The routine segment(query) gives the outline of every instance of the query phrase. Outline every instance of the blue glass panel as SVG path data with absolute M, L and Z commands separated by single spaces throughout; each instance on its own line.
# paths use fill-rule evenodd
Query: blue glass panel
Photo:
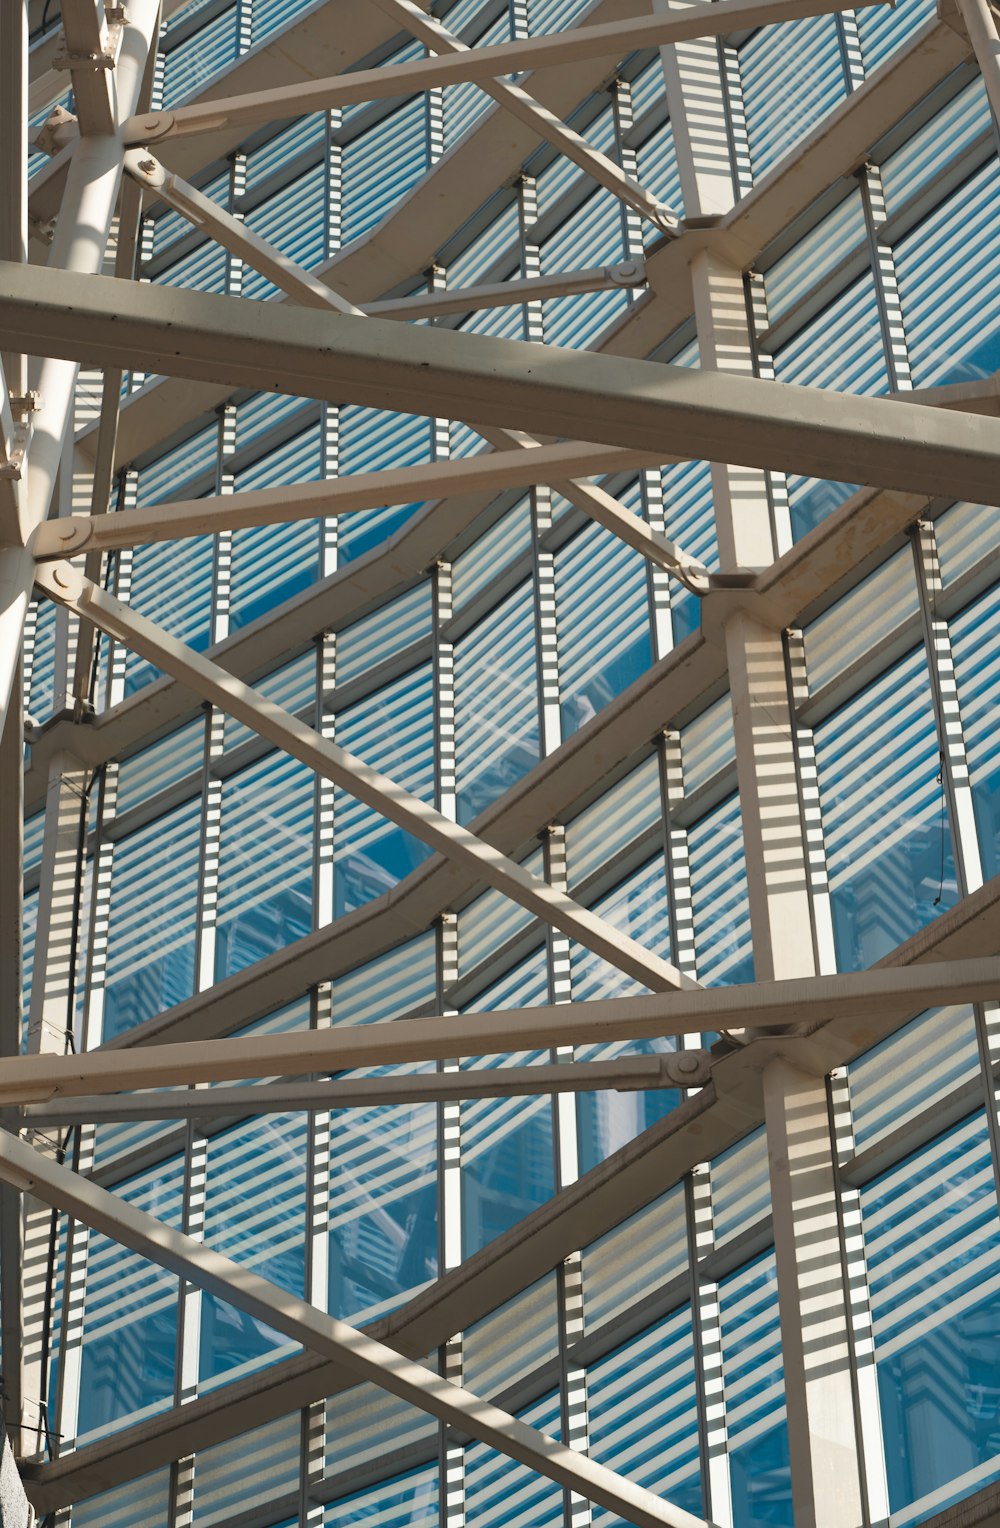
M 459 820 L 467 823 L 520 778 L 539 758 L 538 704 L 535 665 L 534 606 L 531 585 L 525 583 L 461 640 L 455 647 L 456 727 Z
M 774 353 L 774 372 L 778 381 L 811 387 L 832 388 L 851 393 L 880 394 L 889 390 L 874 281 L 868 272 Z M 806 534 L 854 491 L 855 485 L 789 474 L 787 481 L 793 532 L 796 539 Z
M 429 463 L 433 458 L 430 422 L 426 419 L 351 405 L 340 408 L 339 425 L 339 472 L 341 476 Z M 341 563 L 354 560 L 382 543 L 422 507 L 419 502 L 401 506 L 395 505 L 342 517 L 338 529 L 338 553 Z
M 346 145 L 343 155 L 343 238 L 345 243 L 360 237 L 388 215 L 430 166 L 425 99 L 421 96 L 411 101 Z
M 437 1109 L 431 1104 L 334 1111 L 330 1116 L 331 1156 L 329 1262 L 330 1312 L 344 1319 L 371 1320 L 392 1310 L 438 1275 Z M 392 1075 L 393 1068 L 381 1068 L 363 1075 Z
M 919 1521 L 1000 1475 L 1000 1226 L 987 1121 L 981 1111 L 866 1186 L 861 1194 L 890 1499 L 894 1525 Z
M 703 1516 L 693 1324 L 690 1308 L 685 1306 L 587 1368 L 590 1452 L 594 1459 L 697 1517 Z M 606 1509 L 594 1508 L 592 1521 L 599 1528 L 619 1528 L 623 1521 Z
M 314 166 L 253 208 L 246 216 L 246 226 L 304 269 L 314 269 L 327 256 L 326 221 L 325 215 L 327 168 L 323 162 Z M 279 288 L 248 266 L 243 270 L 241 291 L 243 296 L 256 299 L 278 296 Z
M 578 1139 L 581 1169 L 586 1171 L 676 1107 L 680 1096 L 671 1089 L 645 1091 L 582 1093 L 577 1094 Z M 670 927 L 664 858 L 660 852 L 594 905 L 593 910 L 610 924 L 665 959 L 670 959 Z M 637 982 L 582 946 L 573 944 L 571 965 L 574 1002 L 622 996 L 646 990 Z M 675 1040 L 665 1037 L 648 1041 L 629 1041 L 576 1047 L 578 1060 L 608 1059 L 625 1054 L 659 1054 L 677 1048 Z
M 299 1298 L 305 1297 L 306 1181 L 308 1158 L 307 1115 L 263 1115 L 221 1132 L 209 1141 L 204 1238 L 207 1244 Z M 298 1346 L 255 1319 L 210 1294 L 203 1294 L 200 1333 L 200 1372 L 203 1383 L 224 1374 L 231 1380 L 297 1350 Z
M 235 1 L 221 13 L 166 53 L 163 90 L 163 105 L 169 107 L 199 90 L 209 78 L 224 68 L 238 56 L 238 6 Z
M 754 980 L 742 830 L 738 798 L 732 797 L 711 812 L 689 831 L 689 848 L 698 976 L 703 981 L 728 984 L 749 982 Z
M 793 1519 L 774 1254 L 770 1252 L 721 1281 L 719 1288 L 729 1453 L 735 1528 L 792 1528 Z
M 152 544 L 136 548 L 132 567 L 131 602 L 140 613 L 154 620 L 173 636 L 199 651 L 208 647 L 211 637 L 215 537 L 204 536 L 163 544 Z M 125 693 L 131 694 L 152 680 L 159 673 L 152 664 L 128 650 L 126 661 Z
M 306 934 L 312 925 L 313 837 L 315 775 L 303 765 L 283 753 L 267 757 L 226 781 L 223 790 L 215 980 L 219 980 Z
M 109 939 L 103 1035 L 105 1041 L 187 998 L 193 991 L 196 917 L 199 877 L 200 802 L 197 798 L 115 844 L 113 855 Z
M 169 1528 L 170 1518 L 171 1470 L 165 1469 L 84 1501 L 75 1501 L 72 1508 L 74 1528 L 136 1528 L 137 1523 L 146 1528 Z
M 1000 166 L 994 158 L 901 241 L 895 251 L 897 275 L 914 385 L 924 387 L 987 377 L 1000 368 L 1000 237 L 994 212 L 1000 195 Z
M 645 559 L 599 525 L 585 527 L 555 558 L 555 570 L 562 720 L 564 735 L 574 732 L 649 667 L 652 657 Z
M 862 56 L 866 74 L 870 74 L 898 48 L 905 44 L 922 25 L 934 17 L 935 11 L 933 0 L 896 0 L 895 7 L 882 6 L 860 9 L 857 14 L 857 22 L 861 43 Z
M 986 878 L 1000 874 L 1000 757 L 998 753 L 996 733 L 998 701 L 1000 697 L 1000 589 L 998 585 L 951 622 L 953 651 L 983 870 Z M 995 523 L 995 510 L 990 518 Z
M 555 1185 L 552 1100 L 546 1095 L 470 1101 L 461 1106 L 463 1164 L 463 1247 L 468 1257 L 552 1195 Z M 548 982 L 544 955 L 539 952 L 485 992 L 470 1005 L 476 1011 L 545 1004 L 548 1000 Z M 525 1065 L 544 1058 L 541 1052 L 530 1052 L 483 1058 L 465 1064 L 493 1066 Z
M 233 536 L 231 622 L 233 629 L 243 627 L 269 610 L 307 589 L 320 576 L 321 522 L 314 520 L 236 530 Z M 321 426 L 318 422 L 240 472 L 235 485 L 238 491 L 252 491 L 276 486 L 316 481 L 323 476 Z
M 762 27 L 738 50 L 752 166 L 756 179 L 795 145 L 809 129 L 843 99 L 847 92 L 835 17 L 822 16 Z
M 508 1528 L 516 1522 L 518 1528 L 563 1528 L 563 1490 L 554 1482 L 480 1443 L 472 1443 L 465 1452 L 465 1500 L 466 1520 L 478 1528 Z M 560 1398 L 557 1391 L 517 1414 L 525 1422 L 552 1437 L 560 1437 Z
M 85 1282 L 82 1361 L 79 1398 L 78 1440 L 87 1441 L 161 1411 L 173 1403 L 177 1330 L 178 1279 L 100 1234 L 90 1234 Z M 129 1203 L 180 1230 L 181 1226 L 183 1161 L 177 1157 L 130 1181 L 116 1185 L 115 1191 Z
M 375 1484 L 327 1506 L 323 1519 L 324 1528 L 351 1528 L 355 1525 L 366 1524 L 373 1528 L 415 1528 L 419 1525 L 437 1523 L 439 1514 L 437 1466 L 433 1465 Z
M 432 805 L 434 801 L 433 679 L 430 665 L 420 668 L 346 710 L 337 718 L 337 740 L 341 745 L 390 777 L 394 782 Z M 338 787 L 335 793 L 334 824 L 335 858 L 335 905 L 338 916 L 389 890 L 427 857 L 429 848 Z
M 542 246 L 540 253 L 542 274 L 548 274 L 619 261 L 626 257 L 621 203 L 610 193 L 602 189 L 591 194 L 585 203 L 570 215 Z M 578 348 L 590 345 L 607 326 L 629 306 L 628 292 L 620 288 L 601 292 L 551 299 L 543 304 L 545 338 L 551 344 Z
M 930 683 L 922 650 L 915 651 L 815 729 L 821 803 L 839 968 L 856 969 L 871 965 L 955 902 L 957 891 L 944 792 L 939 773 L 939 745 L 935 729 Z

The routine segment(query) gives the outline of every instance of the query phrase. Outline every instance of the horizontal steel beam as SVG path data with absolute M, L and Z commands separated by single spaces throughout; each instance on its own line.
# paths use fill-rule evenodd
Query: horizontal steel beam
M 509 488 L 561 482 L 569 473 L 589 476 L 658 465 L 659 459 L 649 453 L 569 442 L 466 457 L 312 483 L 291 485 L 215 497 L 178 501 L 100 516 L 68 516 L 40 525 L 31 546 L 38 559 L 62 558 L 84 550 L 106 550 L 249 527 L 298 521 L 479 492 L 497 493 Z
M 389 1317 L 373 1325 L 378 1335 L 413 1356 L 420 1356 L 476 1322 L 557 1267 L 568 1254 L 602 1236 L 672 1188 L 696 1164 L 714 1157 L 758 1126 L 764 1118 L 757 1057 L 767 1057 L 775 1042 L 757 1042 L 723 1058 L 714 1068 L 714 1080 L 663 1119 L 550 1200 Z M 227 1386 L 33 1471 L 29 1493 L 47 1511 L 151 1470 L 200 1448 L 230 1439 L 349 1386 L 352 1380 L 335 1366 L 306 1354 L 272 1366 L 263 1385 L 260 1375 Z M 1000 949 L 1000 881 L 998 877 L 938 918 L 887 957 L 876 970 L 974 957 Z M 889 1034 L 901 1022 L 893 1008 L 859 1018 L 843 1017 L 828 1022 L 814 1038 L 823 1044 L 825 1030 L 829 1067 L 842 1065 Z
M 986 957 L 908 968 L 866 970 L 862 972 L 543 1007 L 469 1013 L 286 1034 L 196 1041 L 67 1055 L 11 1057 L 5 1061 L 0 1082 L 0 1105 L 24 1104 L 62 1098 L 255 1077 L 295 1076 L 367 1067 L 580 1044 L 617 1042 L 748 1028 L 756 1030 L 824 1022 L 848 1013 L 857 1021 L 871 1014 L 910 1014 L 945 1003 L 1000 999 L 1000 958 Z
M 559 32 L 376 68 L 353 71 L 330 78 L 136 116 L 123 126 L 127 143 L 138 146 L 225 128 L 246 128 L 280 119 L 381 99 L 393 98 L 468 81 L 486 83 L 503 75 L 598 58 L 620 59 L 632 50 L 663 46 L 698 37 L 714 36 L 846 9 L 846 0 L 718 0 L 712 5 L 694 6 L 670 16 L 637 17 L 617 23 L 582 25 Z M 860 0 L 861 5 L 880 4 L 886 0 Z
M 388 778 L 326 738 L 298 718 L 84 578 L 67 562 L 37 565 L 36 582 L 44 591 L 182 682 L 198 694 L 316 772 L 450 860 L 474 872 L 483 881 L 654 991 L 697 988 L 697 983 L 611 925 Z
M 149 371 L 337 402 L 352 402 L 418 414 L 708 459 L 994 503 L 1000 500 L 1000 420 L 733 375 L 543 347 L 485 336 L 296 309 L 264 302 L 255 305 L 252 327 L 243 300 L 7 264 L 0 265 L 0 322 L 12 346 L 107 366 L 138 365 Z
M 33 1127 L 131 1121 L 252 1116 L 280 1112 L 367 1108 L 486 1098 L 523 1097 L 602 1090 L 625 1091 L 692 1088 L 704 1085 L 708 1077 L 709 1056 L 707 1051 L 685 1049 L 655 1056 L 639 1056 L 603 1061 L 511 1067 L 467 1068 L 408 1076 L 390 1075 L 367 1079 L 331 1080 L 204 1088 L 182 1087 L 140 1092 L 133 1096 L 96 1094 L 27 1105 L 23 1111 L 24 1123 Z
M 0 1130 L 0 1180 L 58 1209 L 316 1353 L 336 1361 L 359 1380 L 366 1380 L 643 1528 L 705 1528 L 704 1521 L 664 1501 L 571 1448 L 552 1439 L 363 1332 L 311 1306 L 254 1273 L 41 1154 L 6 1131 Z

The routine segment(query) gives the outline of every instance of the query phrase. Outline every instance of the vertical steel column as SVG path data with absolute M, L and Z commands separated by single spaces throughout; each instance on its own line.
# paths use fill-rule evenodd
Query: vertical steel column
M 893 250 L 880 241 L 879 234 L 887 219 L 880 168 L 868 163 L 858 173 L 868 241 L 890 387 L 899 392 L 913 389 Z
M 797 1528 L 857 1528 L 863 1517 L 835 1183 L 832 1142 L 825 1086 L 781 1062 L 774 1062 L 764 1078 L 795 1519 Z M 756 977 L 758 981 L 815 974 L 814 936 L 807 878 L 807 854 L 782 636 L 736 602 L 724 623 L 724 642 L 729 669 Z M 733 162 L 725 79 L 715 42 L 703 40 L 662 51 L 687 219 L 718 214 L 732 206 L 740 181 Z M 691 260 L 693 294 L 702 367 L 753 375 L 754 345 L 743 273 L 707 250 Z M 776 552 L 766 477 L 761 471 L 712 464 L 712 489 L 722 571 L 766 567 Z M 654 0 L 654 8 L 667 13 L 671 0 Z
M 562 1380 L 562 1440 L 584 1453 L 589 1447 L 589 1414 L 586 1370 L 568 1361 L 566 1352 L 584 1336 L 583 1275 L 581 1252 L 575 1251 L 564 1260 L 559 1270 L 561 1376 Z M 573 1093 L 554 1095 L 557 1189 L 562 1189 L 577 1181 L 580 1166 L 577 1121 L 577 1097 Z M 549 1002 L 554 1005 L 572 1002 L 571 943 L 566 936 L 551 928 L 548 933 Z M 569 882 L 565 827 L 558 823 L 549 826 L 543 840 L 544 876 L 549 883 L 568 894 Z M 591 1528 L 592 1505 L 577 1493 L 565 1492 L 565 1521 L 568 1528 Z M 576 1058 L 573 1046 L 552 1049 L 550 1059 L 557 1063 L 570 1063 Z
M 704 1497 L 708 1518 L 720 1528 L 732 1528 L 733 1517 L 719 1291 L 716 1278 L 703 1270 L 702 1264 L 716 1248 L 711 1180 L 708 1164 L 699 1164 L 687 1180 L 686 1198 L 691 1266 L 691 1297 L 701 1419 L 701 1461 Z
M 49 259 L 50 267 L 97 274 L 103 263 L 122 172 L 123 144 L 118 134 L 80 138 L 73 153 Z M 23 533 L 30 530 L 48 515 L 65 441 L 72 422 L 78 364 L 48 357 L 28 372 L 30 381 L 41 397 L 28 459 L 26 506 L 22 505 Z M 0 551 L 0 720 L 6 712 L 18 659 L 25 614 L 33 576 L 33 558 L 20 546 L 9 544 Z M 115 69 L 115 84 L 120 121 L 135 112 L 148 55 L 155 42 L 160 0 L 132 0 Z
M 794 1514 L 796 1528 L 857 1528 L 864 1520 L 859 1440 L 857 1436 L 848 1311 L 837 1198 L 836 1165 L 825 1080 L 777 1059 L 767 1066 L 763 1077 Z
M 864 1254 L 860 1190 L 839 1180 L 841 1221 L 844 1245 L 850 1333 L 854 1361 L 858 1428 L 864 1463 L 865 1491 L 869 1523 L 883 1523 L 889 1521 L 889 1502 L 880 1400 L 875 1359 L 874 1338 L 867 1265 Z M 842 1068 L 832 1074 L 830 1088 L 838 1165 L 853 1156 L 856 1150 L 850 1094 L 846 1070 Z
M 462 1259 L 461 1110 L 460 1101 L 452 1100 L 439 1105 L 439 1228 L 440 1272 L 445 1273 L 458 1266 Z M 442 1422 L 439 1428 L 440 1452 L 440 1511 L 442 1528 L 465 1528 L 465 1448 Z M 455 986 L 459 976 L 458 923 L 455 914 L 445 913 L 438 923 L 438 987 L 442 1013 L 457 1011 L 444 1006 L 445 995 Z M 455 1334 L 445 1342 L 438 1355 L 440 1373 L 452 1383 L 461 1384 L 463 1379 L 463 1342 L 461 1334 Z M 442 1071 L 458 1071 L 459 1062 L 457 1058 L 439 1064 Z
M 27 192 L 28 62 L 28 41 L 29 33 L 28 0 L 6 0 L 0 8 L 0 139 L 4 151 L 0 159 L 0 259 L 16 262 L 27 261 L 28 196 Z M 22 355 L 0 350 L 0 363 L 11 395 L 22 396 L 26 389 L 26 360 Z

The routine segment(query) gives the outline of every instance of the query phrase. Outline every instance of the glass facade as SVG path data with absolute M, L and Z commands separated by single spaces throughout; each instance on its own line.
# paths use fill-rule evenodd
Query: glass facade
M 791 1458 L 763 1114 L 735 1110 L 709 1151 L 675 1144 L 707 1095 L 653 1087 L 73 1128 L 66 1157 L 106 1187 L 318 1308 L 361 1326 L 697 1517 L 738 1528 L 793 1528 Z M 554 488 L 424 502 L 125 549 L 105 558 L 106 587 L 421 799 L 484 837 L 690 977 L 718 987 L 755 980 L 749 857 L 724 654 L 702 636 L 697 599 Z M 438 857 L 401 829 L 103 637 L 94 655 L 66 1025 L 77 1048 L 314 1029 L 642 996 L 638 982 Z M 919 0 L 738 32 L 704 45 L 724 90 L 718 106 L 731 199 L 758 241 L 740 276 L 757 376 L 871 397 L 991 379 L 1000 361 L 997 131 L 969 48 Z M 43 1464 L 59 1459 L 58 1528 L 346 1528 L 353 1524 L 609 1528 L 622 1520 L 366 1384 L 351 1388 L 279 1332 L 93 1232 L 54 1216 L 45 1316 Z M 1000 874 L 1000 768 L 994 743 L 1000 666 L 1000 531 L 995 508 L 929 496 L 882 533 L 869 489 L 774 469 L 764 485 L 774 557 L 805 591 L 780 636 L 817 972 L 858 973 L 924 937 Z M 360 303 L 647 260 L 650 292 L 615 286 L 435 318 L 441 328 L 698 367 L 700 355 L 686 259 L 652 227 L 547 144 L 523 143 L 479 89 L 465 84 L 261 128 L 185 174 L 249 228 Z M 835 1128 L 839 1230 L 851 1264 L 850 1347 L 867 1522 L 909 1528 L 1000 1481 L 999 1011 L 956 1004 L 849 1039 L 826 1084 Z M 135 370 L 126 377 L 115 511 L 428 463 L 485 449 L 466 422 L 171 381 Z M 193 0 L 164 7 L 153 109 L 253 88 L 318 49 L 311 73 L 396 64 L 424 54 L 384 18 L 361 20 L 353 52 L 336 0 Z M 541 74 L 538 92 L 583 138 L 681 213 L 687 183 L 665 72 L 654 48 Z M 64 710 L 73 649 L 64 613 L 38 600 L 26 625 L 25 1021 L 48 991 L 30 959 L 39 937 L 46 796 L 76 733 Z M 717 478 L 697 460 L 608 476 L 600 485 L 646 525 L 717 569 Z M 149 284 L 274 302 L 275 287 L 160 203 L 142 217 L 137 274 Z M 613 0 L 435 0 L 432 10 L 469 45 L 485 45 L 643 12 Z M 713 1033 L 459 1057 L 424 1069 L 475 1072 L 733 1046 Z M 834 127 L 846 143 L 865 100 L 878 136 L 830 155 L 805 192 L 780 181 Z M 558 1250 L 516 1251 L 570 1202 L 578 1208 Z M 205 1422 L 205 1446 L 178 1448 L 164 1419 L 185 1407 Z M 78 445 L 92 451 L 94 377 L 85 370 L 78 393 Z M 650 1176 L 618 1198 L 608 1184 L 646 1152 Z M 836 572 L 821 568 L 822 537 L 847 526 Z M 387 1064 L 349 1077 L 397 1076 L 415 1069 Z

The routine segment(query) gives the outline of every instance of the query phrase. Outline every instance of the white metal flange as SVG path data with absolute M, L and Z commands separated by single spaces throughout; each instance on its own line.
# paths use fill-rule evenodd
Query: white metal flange
M 65 604 L 72 604 L 80 600 L 84 596 L 85 580 L 83 572 L 75 568 L 67 561 L 37 564 L 34 577 L 36 586 L 58 603 Z

